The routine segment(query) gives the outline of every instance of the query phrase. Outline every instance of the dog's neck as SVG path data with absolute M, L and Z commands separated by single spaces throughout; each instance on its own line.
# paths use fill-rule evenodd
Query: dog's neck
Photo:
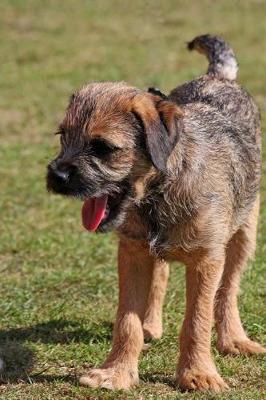
M 181 136 L 179 141 L 169 161 L 170 168 L 165 172 L 161 172 L 150 166 L 144 174 L 134 181 L 134 204 L 128 211 L 126 220 L 120 230 L 125 235 L 129 238 L 140 240 L 144 240 L 148 242 L 153 253 L 161 256 L 166 253 L 170 243 L 186 250 L 191 244 L 189 237 L 193 228 L 187 230 L 187 235 L 180 236 L 179 232 L 193 220 L 201 203 L 200 194 L 198 191 L 200 177 L 197 171 L 197 159 L 193 160 L 195 152 L 187 151 L 187 139 Z

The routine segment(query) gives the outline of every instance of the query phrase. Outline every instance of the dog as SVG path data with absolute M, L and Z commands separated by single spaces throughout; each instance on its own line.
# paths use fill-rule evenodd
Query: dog
M 242 270 L 255 251 L 261 168 L 261 133 L 259 112 L 250 95 L 236 83 L 238 65 L 233 51 L 225 41 L 215 36 L 203 35 L 197 37 L 187 45 L 189 50 L 197 50 L 207 56 L 209 65 L 207 73 L 172 90 L 167 97 L 157 89 L 141 90 L 122 83 L 92 83 L 73 94 L 58 132 L 61 139 L 61 150 L 57 158 L 48 165 L 47 186 L 49 191 L 83 200 L 82 213 L 83 226 L 89 231 L 98 232 L 116 231 L 119 237 L 118 261 L 119 283 L 119 303 L 114 331 L 112 350 L 100 368 L 92 369 L 79 379 L 81 384 L 112 389 L 127 389 L 138 383 L 138 359 L 146 338 L 159 339 L 162 334 L 162 307 L 168 279 L 168 262 L 175 259 L 186 265 L 186 312 L 180 336 L 180 357 L 177 365 L 176 380 L 181 389 L 212 390 L 218 392 L 228 387 L 217 371 L 211 355 L 211 332 L 214 319 L 218 338 L 217 347 L 224 354 L 242 354 L 265 353 L 266 349 L 248 338 L 241 323 L 237 303 L 237 294 Z

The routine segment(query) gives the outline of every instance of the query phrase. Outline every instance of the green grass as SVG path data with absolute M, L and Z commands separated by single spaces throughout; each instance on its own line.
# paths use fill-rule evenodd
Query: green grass
M 173 264 L 164 315 L 165 335 L 142 358 L 140 364 L 141 386 L 129 392 L 110 392 L 79 387 L 75 378 L 87 366 L 101 363 L 111 344 L 111 334 L 117 299 L 116 254 L 116 239 L 114 235 L 96 236 L 83 232 L 80 221 L 80 203 L 48 195 L 45 188 L 45 166 L 57 151 L 58 139 L 52 135 L 63 113 L 69 96 L 73 90 L 87 82 L 95 80 L 124 80 L 143 88 L 156 84 L 165 91 L 205 71 L 207 63 L 200 55 L 187 53 L 184 43 L 200 33 L 217 33 L 229 40 L 237 54 L 240 65 L 239 79 L 255 97 L 261 109 L 264 127 L 266 118 L 266 101 L 265 2 L 257 0 L 241 1 L 117 1 L 2 0 L 0 4 L 0 50 L 1 54 L 0 89 L 0 167 L 1 185 L 0 208 L 1 217 L 0 232 L 0 344 L 5 357 L 7 372 L 1 377 L 0 398 L 5 400 L 92 399 L 241 399 L 263 399 L 263 357 L 221 357 L 214 347 L 214 356 L 219 369 L 231 388 L 227 393 L 215 396 L 211 394 L 181 393 L 172 387 L 172 377 L 178 352 L 177 335 L 181 325 L 184 308 L 184 270 Z M 265 302 L 266 224 L 266 182 L 264 178 L 257 255 L 244 277 L 240 299 L 241 314 L 246 330 L 252 338 L 265 342 Z

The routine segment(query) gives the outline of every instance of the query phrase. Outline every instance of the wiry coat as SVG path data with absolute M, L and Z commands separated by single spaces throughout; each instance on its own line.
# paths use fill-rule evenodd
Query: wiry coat
M 200 246 L 216 247 L 218 242 L 225 245 L 234 232 L 244 223 L 256 199 L 259 189 L 261 165 L 261 138 L 259 113 L 252 99 L 247 92 L 236 83 L 217 77 L 206 75 L 176 88 L 170 94 L 168 99 L 177 104 L 183 113 L 181 130 L 178 132 L 179 138 L 174 150 L 168 161 L 168 169 L 166 173 L 153 173 L 146 183 L 145 194 L 137 207 L 132 209 L 132 220 L 136 218 L 136 213 L 140 216 L 138 226 L 143 226 L 143 232 L 139 232 L 140 237 L 146 234 L 154 251 L 166 253 L 167 248 L 180 247 L 187 251 Z M 131 220 L 127 220 L 126 226 L 119 228 L 130 236 Z
M 217 332 L 217 347 L 222 353 L 237 354 L 265 353 L 266 349 L 248 338 L 241 323 L 237 303 L 237 294 L 242 270 L 255 249 L 257 220 L 259 207 L 259 188 L 261 164 L 260 120 L 258 111 L 251 97 L 236 83 L 237 63 L 232 49 L 221 39 L 207 35 L 196 37 L 188 46 L 190 50 L 196 49 L 206 54 L 210 62 L 207 74 L 176 88 L 166 97 L 156 89 L 145 92 L 122 83 L 96 83 L 86 86 L 72 97 L 60 129 L 62 146 L 60 154 L 48 167 L 48 189 L 58 193 L 79 197 L 94 205 L 94 215 L 97 201 L 104 201 L 108 211 L 102 219 L 97 221 L 97 231 L 116 230 L 120 237 L 118 255 L 119 289 L 119 303 L 111 352 L 100 368 L 92 369 L 79 380 L 81 384 L 112 389 L 128 388 L 138 383 L 138 360 L 145 338 L 160 338 L 162 334 L 162 307 L 167 284 L 168 272 L 167 260 L 176 259 L 186 264 L 186 312 L 180 336 L 180 354 L 176 376 L 181 389 L 208 389 L 219 391 L 227 387 L 217 370 L 210 353 L 212 322 L 214 316 Z

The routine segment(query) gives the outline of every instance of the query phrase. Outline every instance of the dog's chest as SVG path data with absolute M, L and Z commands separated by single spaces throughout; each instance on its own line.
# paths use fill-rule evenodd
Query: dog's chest
M 147 203 L 139 207 L 132 208 L 128 213 L 125 221 L 118 231 L 130 239 L 139 240 L 148 242 L 152 253 L 163 257 L 172 258 L 172 253 L 176 254 L 178 250 L 190 251 L 200 245 L 201 238 L 199 234 L 198 217 L 197 210 L 188 204 L 184 205 L 176 206 L 167 205 L 162 202 L 155 201 Z

